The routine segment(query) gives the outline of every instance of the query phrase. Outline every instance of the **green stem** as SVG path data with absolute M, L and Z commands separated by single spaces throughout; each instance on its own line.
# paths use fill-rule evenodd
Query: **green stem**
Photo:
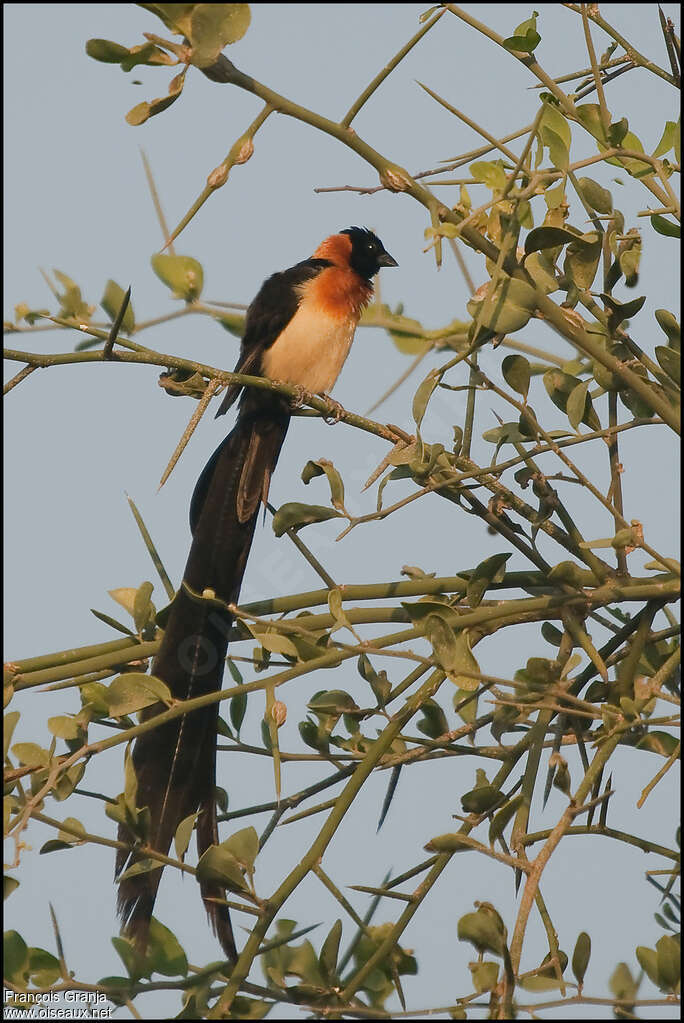
M 621 480 L 622 467 L 620 463 L 617 436 L 614 432 L 610 438 L 608 446 L 609 450 L 609 459 L 611 478 L 611 489 L 610 493 L 611 503 L 614 509 L 614 516 L 616 532 L 625 521 L 623 515 L 623 500 Z M 609 425 L 613 429 L 617 424 L 617 392 L 611 390 L 608 395 Z M 628 574 L 626 553 L 624 548 L 616 548 L 617 572 L 624 577 Z
M 148 350 L 141 352 L 114 352 L 111 359 L 104 360 L 101 352 L 71 352 L 48 355 L 5 349 L 3 354 L 6 359 L 43 367 L 84 363 L 99 363 L 109 366 L 119 363 L 132 363 L 191 370 L 211 378 L 215 378 L 226 384 L 236 383 L 241 385 L 284 395 L 296 403 L 303 403 L 315 409 L 324 416 L 330 415 L 330 399 L 306 392 L 292 386 L 265 378 L 227 372 L 198 362 Z M 340 420 L 389 441 L 394 445 L 401 438 L 397 430 L 336 407 Z M 91 327 L 86 331 L 104 339 L 104 332 L 97 332 Z
M 382 83 L 400 62 L 423 37 L 439 20 L 445 12 L 444 8 L 427 21 L 422 27 L 398 52 L 395 56 L 375 77 L 352 105 L 340 122 L 342 126 L 348 127 L 364 105 Z
M 583 825 L 574 825 L 567 829 L 566 835 L 591 835 L 608 837 L 638 848 L 645 852 L 660 855 L 677 862 L 680 858 L 680 853 L 643 838 L 611 828 Z M 526 847 L 540 841 L 546 841 L 552 833 L 551 829 L 526 834 L 521 842 Z
M 650 71 L 670 84 L 676 84 L 672 75 L 668 73 L 644 56 L 601 16 L 596 5 L 588 5 L 587 13 L 589 18 L 623 48 L 628 58 L 635 64 Z M 564 4 L 567 8 L 572 10 L 576 13 L 581 14 L 583 5 L 575 4 Z
M 389 749 L 401 730 L 420 708 L 425 701 L 433 697 L 444 679 L 444 674 L 438 671 L 433 673 L 385 728 L 350 778 L 318 835 L 303 858 L 288 875 L 274 894 L 267 902 L 264 916 L 253 929 L 233 971 L 229 982 L 220 1000 L 210 1014 L 210 1018 L 223 1018 L 229 1010 L 242 982 L 247 977 L 254 958 L 270 924 L 286 901 L 308 873 L 317 865 L 361 788 L 383 756 Z M 346 1002 L 348 997 L 346 990 L 340 997 Z
M 93 672 L 98 672 L 116 665 L 124 665 L 134 661 L 143 660 L 154 655 L 158 651 L 159 641 L 133 644 L 130 639 L 125 641 L 126 645 L 110 652 L 41 670 L 22 673 L 15 686 L 17 690 L 34 687 L 69 678 L 76 674 L 82 675 Z

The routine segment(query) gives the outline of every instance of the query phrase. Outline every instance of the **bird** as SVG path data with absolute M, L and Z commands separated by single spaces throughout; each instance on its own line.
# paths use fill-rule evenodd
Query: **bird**
M 281 393 L 229 384 L 216 416 L 223 415 L 240 399 L 235 425 L 216 449 L 199 476 L 190 503 L 191 546 L 182 581 L 172 602 L 151 674 L 164 681 L 174 699 L 185 700 L 220 690 L 233 617 L 228 607 L 237 602 L 260 509 L 267 499 L 272 475 L 289 426 L 293 406 Z M 313 393 L 329 393 L 347 358 L 361 314 L 373 296 L 373 279 L 382 267 L 398 266 L 375 233 L 366 228 L 350 227 L 326 238 L 309 258 L 268 277 L 248 308 L 236 373 L 266 377 Z M 215 790 L 218 701 L 140 734 L 133 745 L 132 760 L 136 785 L 136 807 L 147 810 L 147 846 L 166 856 L 180 822 L 195 814 L 198 856 L 218 842 Z M 117 904 L 123 934 L 144 952 L 163 866 L 140 872 L 129 869 L 144 858 L 139 839 L 125 823 L 119 825 L 116 876 L 119 880 Z M 202 879 L 199 886 L 209 921 L 228 960 L 234 963 L 238 955 L 224 889 L 217 881 Z M 140 719 L 147 722 L 167 708 L 161 703 L 143 709 Z

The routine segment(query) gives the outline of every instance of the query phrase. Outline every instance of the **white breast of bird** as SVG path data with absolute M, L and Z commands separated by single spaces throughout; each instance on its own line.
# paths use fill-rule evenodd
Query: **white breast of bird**
M 322 315 L 320 308 L 310 308 L 303 302 L 290 322 L 262 357 L 262 371 L 269 378 L 298 386 L 315 393 L 330 391 L 335 383 L 347 357 L 352 343 L 356 327 L 356 320 L 344 319 Z

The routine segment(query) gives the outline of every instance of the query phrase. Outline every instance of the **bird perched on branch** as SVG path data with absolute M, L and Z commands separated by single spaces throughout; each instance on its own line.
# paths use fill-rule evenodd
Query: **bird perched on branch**
M 181 586 L 174 598 L 152 673 L 166 684 L 174 698 L 185 700 L 220 690 L 232 617 L 226 605 L 237 602 L 260 506 L 267 500 L 270 482 L 291 418 L 288 400 L 275 392 L 230 384 L 217 414 L 226 413 L 242 392 L 235 426 L 215 451 L 199 477 L 190 506 L 192 543 Z M 267 278 L 247 312 L 241 354 L 234 372 L 267 377 L 315 392 L 328 392 L 333 386 L 348 355 L 359 319 L 373 292 L 372 280 L 381 267 L 397 266 L 375 233 L 353 226 L 325 239 L 310 258 Z M 148 846 L 166 856 L 180 822 L 196 813 L 198 855 L 218 842 L 215 790 L 218 702 L 163 724 L 138 737 L 131 755 L 137 783 L 136 806 L 148 809 Z M 124 931 L 141 949 L 145 948 L 162 868 L 124 875 L 119 885 L 118 906 Z M 216 881 L 201 880 L 201 893 L 210 921 L 226 956 L 234 962 L 237 954 L 224 888 Z M 120 850 L 117 856 L 117 876 L 141 858 L 135 851 Z M 118 839 L 132 845 L 137 837 L 122 823 Z M 143 711 L 143 720 L 149 720 L 166 708 L 160 703 Z

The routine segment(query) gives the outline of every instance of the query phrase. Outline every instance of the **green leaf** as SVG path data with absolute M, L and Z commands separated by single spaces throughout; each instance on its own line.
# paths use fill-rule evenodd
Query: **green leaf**
M 670 757 L 675 751 L 678 745 L 678 741 L 676 737 L 670 733 L 658 730 L 649 730 L 636 744 L 637 748 L 644 749 L 658 754 L 664 757 Z
M 497 788 L 488 784 L 480 785 L 466 793 L 461 798 L 461 805 L 464 813 L 469 813 L 480 814 L 485 813 L 493 807 L 501 798 L 501 793 Z
M 490 961 L 483 961 L 468 964 L 472 977 L 473 985 L 476 992 L 480 994 L 493 989 L 496 985 L 498 980 L 499 968 L 498 964 Z
M 643 306 L 646 300 L 646 296 L 642 296 L 627 303 L 620 303 L 607 293 L 601 293 L 601 297 L 609 313 L 608 328 L 612 332 L 623 322 L 634 317 L 640 310 Z
M 559 170 L 563 170 L 567 169 L 569 162 L 569 150 L 554 130 L 547 128 L 544 133 L 545 141 L 548 147 L 550 160 L 554 167 Z
M 386 330 L 396 347 L 402 354 L 415 355 L 425 350 L 429 342 L 425 335 L 425 331 L 421 323 L 417 320 L 394 313 L 392 319 L 392 327 L 387 327 Z
M 525 399 L 528 393 L 531 376 L 531 369 L 528 360 L 523 356 L 515 354 L 506 356 L 503 360 L 502 365 L 502 373 L 509 386 L 518 393 L 522 394 Z
M 557 669 L 554 662 L 547 658 L 537 657 L 530 657 L 527 660 L 525 669 L 518 669 L 515 673 L 514 677 L 515 681 L 526 685 L 531 689 L 537 691 L 551 684 L 557 676 Z
M 419 386 L 413 398 L 412 409 L 412 414 L 417 427 L 419 429 L 427 408 L 428 403 L 433 392 L 439 383 L 441 378 L 441 374 L 440 370 L 436 369 L 431 371 Z
M 341 517 L 339 512 L 328 507 L 313 505 L 309 505 L 297 502 L 290 502 L 281 506 L 273 517 L 272 524 L 275 535 L 280 537 L 290 528 L 297 530 L 311 524 Z
M 567 400 L 566 411 L 571 425 L 574 430 L 577 430 L 579 425 L 584 419 L 586 412 L 587 400 L 591 400 L 588 395 L 588 389 L 591 381 L 586 381 L 578 384 L 570 393 Z
M 165 26 L 174 33 L 189 36 L 191 27 L 190 16 L 196 4 L 168 3 L 142 3 L 138 5 L 151 12 L 161 19 Z
M 156 610 L 150 599 L 154 588 L 151 582 L 147 581 L 142 583 L 136 592 L 133 605 L 133 616 L 135 626 L 138 632 L 142 632 L 146 625 L 153 621 L 156 613 Z
M 527 19 L 518 25 L 515 29 L 513 35 L 520 36 L 525 36 L 528 32 L 536 30 L 536 23 L 539 16 L 539 12 L 533 11 L 529 19 Z
M 3 740 L 3 746 L 4 758 L 7 757 L 10 746 L 13 733 L 20 718 L 20 711 L 15 711 L 13 712 L 8 712 L 4 717 Z
M 524 36 L 515 35 L 511 37 L 505 38 L 502 45 L 509 51 L 530 53 L 534 51 L 541 41 L 541 37 L 536 31 L 530 31 Z
M 57 716 L 48 719 L 48 727 L 50 731 L 55 737 L 67 740 L 74 740 L 79 738 L 83 734 L 82 730 L 77 722 L 73 717 L 67 716 Z
M 458 688 L 471 692 L 476 690 L 480 684 L 479 678 L 463 674 L 465 672 L 479 674 L 479 666 L 471 651 L 468 630 L 455 632 L 439 615 L 429 614 L 425 622 L 425 632 L 432 646 L 435 657 L 447 674 L 449 678 Z
M 522 801 L 522 793 L 507 801 L 505 805 L 493 816 L 490 825 L 488 837 L 490 844 L 493 845 L 503 834 L 506 827 L 516 812 Z
M 59 960 L 52 954 L 42 948 L 29 948 L 29 971 L 32 983 L 37 987 L 49 987 L 58 982 L 61 976 L 61 968 Z
M 4 875 L 3 882 L 4 880 L 3 889 L 3 901 L 7 899 L 19 886 L 20 882 L 14 878 L 8 875 Z
M 416 724 L 418 730 L 429 738 L 434 739 L 446 734 L 449 730 L 446 716 L 441 706 L 433 699 L 428 699 L 422 704 L 420 709 L 421 717 Z
M 666 121 L 662 136 L 657 146 L 652 155 L 656 158 L 661 157 L 674 147 L 679 133 L 679 121 Z
M 601 255 L 602 245 L 601 238 L 596 231 L 592 231 L 577 238 L 568 246 L 563 267 L 564 271 L 580 291 L 590 289 L 596 275 Z
M 523 989 L 536 992 L 552 990 L 560 986 L 559 974 L 562 976 L 568 961 L 566 954 L 559 949 L 559 965 L 558 969 L 549 961 L 551 957 L 548 953 L 538 969 L 532 975 L 521 977 L 520 984 Z
M 330 984 L 335 980 L 339 949 L 340 942 L 342 934 L 342 921 L 338 918 L 333 925 L 323 944 L 319 960 L 321 971 L 326 981 Z
M 544 622 L 542 625 L 541 632 L 544 639 L 552 645 L 559 646 L 562 639 L 563 633 L 556 627 L 549 622 Z
M 506 929 L 500 916 L 493 908 L 486 908 L 488 904 L 484 904 L 479 907 L 476 912 L 467 914 L 459 919 L 457 927 L 458 940 L 467 941 L 474 945 L 478 953 L 490 952 L 496 955 L 503 955 L 506 943 Z
M 125 294 L 125 290 L 113 280 L 109 279 L 106 284 L 104 293 L 100 303 L 103 308 L 111 320 L 115 320 L 120 310 Z M 121 327 L 127 333 L 133 333 L 135 328 L 135 322 L 133 308 L 129 300 L 123 319 Z
M 661 346 L 656 346 L 655 351 L 656 359 L 661 367 L 674 383 L 679 384 L 681 380 L 681 359 L 680 352 L 669 347 Z
M 335 618 L 336 625 L 333 631 L 337 628 L 346 628 L 353 632 L 353 628 L 347 616 L 344 611 L 341 592 L 339 588 L 335 587 L 328 590 L 328 605 L 331 615 Z
M 577 386 L 582 383 L 577 378 L 563 372 L 559 369 L 551 369 L 544 374 L 543 381 L 548 394 L 554 404 L 563 412 L 567 412 L 568 399 Z M 600 424 L 588 394 L 586 392 L 584 412 L 580 420 L 593 430 L 600 429 Z
M 466 593 L 471 609 L 479 606 L 484 594 L 491 584 L 503 580 L 506 563 L 511 556 L 511 552 L 491 556 L 478 564 L 470 576 Z
M 144 123 L 151 117 L 157 115 L 170 107 L 179 97 L 183 89 L 186 74 L 182 72 L 171 80 L 167 96 L 157 98 L 151 101 L 144 101 L 132 108 L 126 115 L 126 122 L 133 126 L 138 126 Z
M 361 654 L 357 662 L 357 669 L 362 678 L 368 682 L 378 702 L 379 707 L 384 705 L 391 690 L 391 684 L 388 679 L 386 671 L 377 672 L 370 661 L 366 654 Z
M 106 699 L 107 687 L 103 684 L 99 682 L 95 682 L 86 684 L 80 687 L 80 692 L 83 708 L 88 710 L 89 715 L 93 718 L 103 718 L 108 716 L 109 711 Z
M 621 402 L 631 411 L 634 416 L 647 418 L 654 415 L 654 410 L 651 404 L 640 395 L 638 395 L 632 390 L 624 387 L 618 391 Z M 633 364 L 631 367 L 632 371 L 644 379 L 648 379 L 648 373 L 644 366 L 640 364 Z M 661 389 L 657 385 L 653 385 L 654 389 L 662 393 Z
M 192 257 L 159 253 L 155 253 L 151 258 L 152 267 L 155 273 L 166 286 L 170 288 L 176 297 L 189 301 L 198 298 L 202 291 L 203 285 L 203 269 L 200 263 Z
M 562 246 L 577 241 L 579 234 L 566 228 L 548 226 L 541 226 L 529 232 L 526 238 L 524 247 L 526 256 L 535 252 Z
M 541 38 L 537 31 L 536 22 L 538 16 L 538 12 L 534 11 L 531 17 L 520 24 L 515 30 L 512 36 L 504 39 L 503 45 L 507 50 L 528 53 L 532 52 L 539 44 Z
M 182 820 L 176 830 L 174 837 L 174 845 L 176 856 L 179 860 L 183 860 L 189 844 L 196 819 L 199 814 L 193 813 Z
M 429 840 L 424 847 L 426 851 L 441 853 L 453 853 L 468 850 L 472 850 L 472 846 L 469 841 L 467 836 L 460 833 L 448 833 L 442 835 L 436 836 Z
M 344 511 L 344 486 L 342 478 L 340 474 L 333 464 L 333 463 L 326 459 L 322 459 L 315 461 L 308 461 L 303 470 L 301 476 L 303 483 L 308 484 L 312 478 L 325 474 L 329 483 L 331 494 L 331 501 L 334 507 L 341 511 Z
M 193 6 L 190 22 L 190 41 L 193 49 L 191 61 L 193 65 L 202 68 L 213 64 L 225 46 L 236 42 L 244 36 L 250 24 L 251 17 L 249 4 L 197 4 Z
M 675 937 L 668 935 L 663 935 L 656 944 L 659 985 L 665 991 L 675 993 L 680 980 L 681 964 L 681 954 L 679 941 Z
M 262 742 L 264 747 L 269 753 L 269 754 L 273 752 L 273 746 L 271 728 L 272 720 L 262 719 L 260 727 Z
M 339 715 L 359 710 L 358 706 L 352 697 L 346 691 L 340 690 L 332 690 L 330 691 L 320 691 L 312 696 L 307 705 L 310 710 L 317 714 L 330 715 Z
M 90 608 L 91 613 L 100 621 L 119 632 L 121 632 L 126 635 L 136 638 L 136 633 L 131 629 L 122 623 L 110 616 L 93 608 Z
M 271 653 L 275 653 L 297 658 L 297 650 L 292 639 L 273 629 L 265 629 L 262 623 L 257 624 L 251 623 L 245 623 L 254 636 L 263 648 Z
M 224 312 L 214 316 L 215 320 L 226 330 L 234 336 L 240 338 L 244 335 L 245 319 L 245 315 L 241 313 Z
M 482 434 L 482 439 L 489 443 L 493 443 L 497 445 L 497 449 L 504 443 L 509 443 L 513 444 L 526 442 L 530 442 L 533 438 L 522 432 L 518 423 L 505 423 L 500 426 L 489 429 Z
M 34 743 L 17 743 L 12 748 L 12 752 L 20 764 L 31 768 L 47 766 L 51 761 L 50 753 L 45 749 Z
M 72 793 L 74 789 L 80 782 L 85 772 L 86 765 L 84 762 L 70 766 L 67 770 L 62 772 L 56 782 L 51 794 L 57 801 L 61 801 L 69 797 Z
M 622 168 L 628 172 L 631 176 L 638 178 L 653 175 L 655 172 L 653 167 L 649 164 L 632 157 L 614 157 L 606 159 L 606 162 Z M 632 131 L 627 131 L 619 144 L 625 149 L 631 150 L 640 153 L 644 153 L 644 148 L 638 137 Z M 609 140 L 611 145 L 616 144 Z
M 587 131 L 597 139 L 606 148 L 608 144 L 608 140 L 604 129 L 600 105 L 592 103 L 577 105 L 576 111 L 580 121 Z
M 273 1002 L 250 998 L 242 995 L 237 995 L 234 999 L 232 1005 L 232 1014 L 234 1018 L 246 1021 L 253 1020 L 260 1020 L 266 1017 L 269 1013 L 273 1005 Z M 191 1010 L 189 1014 L 184 1017 L 190 1019 L 199 1018 L 199 1012 Z
M 629 124 L 627 118 L 622 119 L 609 125 L 608 134 L 608 139 L 611 146 L 617 147 L 622 145 L 629 131 Z
M 14 929 L 4 933 L 3 951 L 4 977 L 23 990 L 26 986 L 29 970 L 29 951 L 22 937 Z
M 605 189 L 594 180 L 588 177 L 583 177 L 578 179 L 577 183 L 582 195 L 588 204 L 597 212 L 601 214 L 607 215 L 611 213 L 613 208 L 613 203 L 612 196 L 609 190 Z
M 255 861 L 259 851 L 259 841 L 257 833 L 253 825 L 237 831 L 221 844 L 221 847 L 231 852 L 242 866 L 251 874 L 253 870 Z
M 656 232 L 667 237 L 680 238 L 681 234 L 680 225 L 668 220 L 659 214 L 655 214 L 650 217 L 651 224 Z
M 216 882 L 232 891 L 239 892 L 244 892 L 249 890 L 245 882 L 242 871 L 235 855 L 224 847 L 225 843 L 219 845 L 212 845 L 204 853 L 197 864 L 197 876 L 200 881 Z
M 620 268 L 625 277 L 625 283 L 627 287 L 634 287 L 638 281 L 638 274 L 641 252 L 641 239 L 637 232 L 629 231 L 630 236 L 621 242 L 618 253 L 618 260 Z
M 623 962 L 620 962 L 610 978 L 609 983 L 612 994 L 618 999 L 628 1001 L 635 998 L 639 985 L 638 981 L 635 981 L 627 964 Z M 623 1010 L 631 1011 L 628 1006 L 622 1006 Z
M 89 321 L 92 310 L 82 298 L 81 289 L 73 280 L 61 271 L 54 269 L 54 276 L 65 289 L 63 294 L 59 296 L 60 306 L 60 315 L 65 318 L 70 318 L 85 322 Z
M 148 974 L 157 973 L 171 977 L 186 976 L 188 972 L 188 965 L 185 953 L 173 932 L 159 922 L 156 918 L 152 917 L 149 928 L 146 953 Z
M 240 731 L 246 712 L 248 700 L 248 694 L 245 692 L 232 697 L 230 701 L 229 713 L 231 722 L 233 725 L 239 738 Z
M 562 180 L 561 183 L 552 188 L 547 188 L 544 194 L 544 199 L 549 211 L 557 210 L 565 200 L 565 184 Z
M 87 40 L 85 49 L 88 56 L 95 60 L 106 63 L 120 64 L 129 54 L 129 49 L 117 43 L 101 38 L 94 38 Z
M 108 40 L 97 38 L 86 41 L 86 54 L 93 59 L 102 62 L 120 64 L 123 71 L 128 72 L 138 65 L 171 65 L 176 63 L 176 59 L 151 42 L 142 44 L 129 48 Z
M 546 294 L 550 294 L 558 290 L 559 283 L 555 275 L 553 263 L 550 259 L 548 255 L 542 252 L 536 252 L 525 258 L 525 268 L 537 287 L 541 289 Z
M 131 979 L 136 980 L 145 975 L 145 957 L 134 944 L 131 939 L 119 937 L 112 937 L 111 942 L 122 962 Z
M 544 102 L 544 110 L 538 130 L 543 143 L 549 150 L 549 155 L 552 162 L 558 169 L 564 169 L 568 164 L 571 141 L 571 130 L 568 122 L 554 102 Z
M 640 965 L 653 984 L 659 987 L 658 958 L 657 953 L 652 949 L 642 946 L 636 947 L 636 956 Z
M 298 729 L 301 737 L 305 744 L 313 749 L 326 751 L 329 744 L 329 732 L 317 722 L 309 718 L 299 722 Z
M 676 351 L 680 351 L 681 335 L 681 331 L 679 323 L 673 313 L 663 309 L 656 309 L 655 314 L 657 322 L 666 335 L 668 340 L 668 345 Z
M 478 161 L 473 163 L 469 166 L 469 170 L 473 178 L 477 181 L 483 183 L 492 190 L 503 190 L 506 183 L 506 175 L 502 160 L 495 161 Z
M 502 276 L 495 285 L 492 281 L 485 294 L 472 299 L 467 304 L 468 312 L 481 328 L 491 330 L 497 333 L 511 333 L 526 325 L 536 307 L 536 290 L 525 282 Z
M 160 701 L 169 706 L 174 702 L 169 688 L 162 680 L 150 675 L 137 672 L 125 672 L 117 677 L 107 689 L 106 696 L 110 715 L 116 717 L 127 715 Z
M 109 595 L 133 617 L 134 612 L 135 598 L 137 593 L 137 589 L 132 587 L 123 587 L 107 591 Z

